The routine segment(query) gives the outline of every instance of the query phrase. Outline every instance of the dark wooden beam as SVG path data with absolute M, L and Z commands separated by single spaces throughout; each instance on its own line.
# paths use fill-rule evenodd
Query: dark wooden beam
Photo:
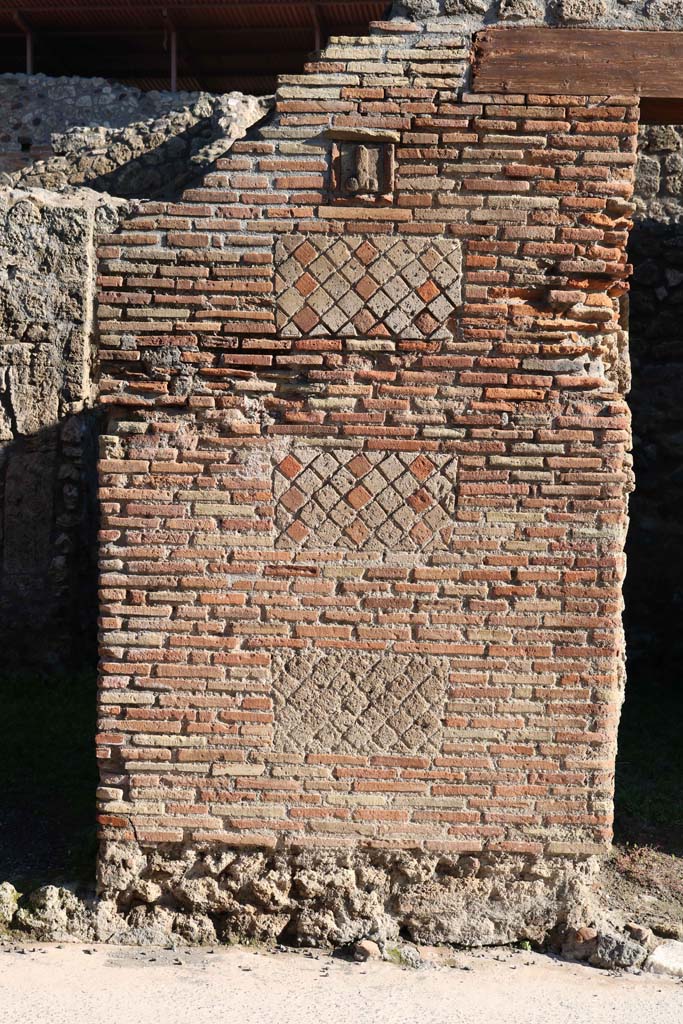
M 165 30 L 164 35 L 164 49 L 169 50 L 170 60 L 170 91 L 176 92 L 178 76 L 177 70 L 178 60 L 178 39 L 176 27 L 166 8 L 162 12 L 162 18 Z
M 593 95 L 610 94 L 631 94 L 660 99 L 683 99 L 683 32 L 663 31 L 597 30 L 554 28 L 493 28 L 480 32 L 476 37 L 472 88 L 477 92 Z
M 310 53 L 297 51 L 284 53 L 272 52 L 262 55 L 248 52 L 237 54 L 224 51 L 208 50 L 197 54 L 197 61 L 192 67 L 194 75 L 213 74 L 228 75 L 251 74 L 260 70 L 261 74 L 272 77 L 279 73 L 286 74 L 299 73 Z M 77 72 L 85 77 L 100 74 L 115 78 L 127 68 L 142 76 L 149 74 L 169 78 L 169 56 L 160 47 L 158 51 L 147 52 L 100 50 L 93 50 L 87 54 L 81 54 Z M 73 65 L 73 53 L 61 52 L 44 57 L 40 65 L 45 74 L 75 73 L 71 71 L 57 71 L 56 67 L 62 64 L 69 70 Z M 179 68 L 178 77 L 183 77 Z
M 314 33 L 314 50 L 317 52 L 322 49 L 322 30 L 318 8 L 316 3 L 310 3 L 310 9 Z
M 83 12 L 94 11 L 110 13 L 115 10 L 128 6 L 136 9 L 136 13 L 151 11 L 158 16 L 166 10 L 172 13 L 183 10 L 222 8 L 231 4 L 247 7 L 276 7 L 281 0 L 195 0 L 178 0 L 152 0 L 138 4 L 132 0 L 81 0 L 79 3 L 71 3 L 73 8 Z M 332 6 L 363 7 L 373 0 L 290 0 L 290 6 L 304 8 L 315 2 L 322 6 Z M 54 0 L 22 0 L 21 9 L 28 12 L 54 13 L 55 7 Z M 1 7 L 12 6 L 4 2 Z
M 659 99 L 642 97 L 640 104 L 640 124 L 666 124 L 679 125 L 683 124 L 683 99 Z

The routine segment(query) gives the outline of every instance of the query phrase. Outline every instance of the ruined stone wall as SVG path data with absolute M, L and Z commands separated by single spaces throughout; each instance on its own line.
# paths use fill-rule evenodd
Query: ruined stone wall
M 24 671 L 95 663 L 96 581 L 96 541 L 95 464 L 97 443 L 95 297 L 95 238 L 99 232 L 112 230 L 125 204 L 111 196 L 169 195 L 198 174 L 265 112 L 269 101 L 235 94 L 217 98 L 199 94 L 146 94 L 99 80 L 51 79 L 39 76 L 0 76 L 0 108 L 6 128 L 0 151 L 5 187 L 0 189 L 0 630 L 4 669 Z M 17 145 L 28 139 L 32 144 L 17 162 Z M 51 148 L 59 154 L 40 161 L 35 157 Z M 34 161 L 10 172 L 9 168 L 27 160 Z
M 124 907 L 194 910 L 228 933 L 338 941 L 405 930 L 413 936 L 475 942 L 538 934 L 568 913 L 576 883 L 610 838 L 615 737 L 623 684 L 621 587 L 630 467 L 623 310 L 638 114 L 634 96 L 488 96 L 463 93 L 471 40 L 446 21 L 423 24 L 379 23 L 367 39 L 334 39 L 304 76 L 282 78 L 275 122 L 244 143 L 177 203 L 148 204 L 101 243 L 100 258 L 101 403 L 108 412 L 101 462 L 101 888 Z M 339 190 L 348 138 L 366 128 L 365 145 L 385 147 L 375 167 L 384 184 L 357 196 Z
M 201 95 L 192 103 L 161 118 L 132 123 L 121 128 L 97 127 L 76 127 L 52 137 L 53 156 L 36 162 L 6 177 L 14 187 L 41 187 L 60 191 L 69 186 L 82 186 L 125 198 L 174 198 L 186 186 L 207 171 L 215 159 L 228 150 L 235 139 L 243 136 L 247 128 L 266 114 L 271 104 L 271 98 L 230 93 L 224 96 Z
M 2 74 L 0 79 L 0 173 L 12 175 L 11 182 L 16 184 L 19 176 L 36 162 L 58 154 L 71 155 L 71 164 L 87 150 L 106 149 L 107 133 L 119 130 L 114 137 L 120 146 L 129 146 L 128 160 L 155 149 L 164 141 L 215 115 L 236 120 L 235 113 L 248 103 L 260 104 L 264 98 L 245 97 L 237 93 L 222 96 L 196 92 L 144 91 L 100 78 L 60 77 L 56 78 L 40 74 Z M 101 162 L 111 160 L 114 167 L 125 161 L 110 153 L 100 152 Z M 235 137 L 235 131 L 224 122 L 229 138 Z
M 117 202 L 88 192 L 62 198 L 50 192 L 5 189 L 0 194 L 0 510 L 0 636 L 4 670 L 28 668 L 39 662 L 47 667 L 94 657 L 93 608 L 96 598 L 94 548 L 95 538 L 95 479 L 93 457 L 97 445 L 93 413 L 93 314 L 96 231 L 111 229 L 118 219 Z
M 680 30 L 683 26 L 683 5 L 680 0 L 394 0 L 393 11 L 396 16 L 404 15 L 419 20 L 439 15 L 448 20 L 453 27 L 475 31 L 485 24 L 502 23 L 556 26 L 656 30 Z

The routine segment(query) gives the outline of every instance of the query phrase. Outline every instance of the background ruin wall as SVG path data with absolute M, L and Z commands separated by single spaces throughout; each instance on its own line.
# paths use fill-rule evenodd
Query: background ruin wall
M 629 243 L 629 257 L 634 266 L 629 309 L 632 380 L 629 402 L 633 417 L 634 470 L 638 486 L 630 500 L 630 528 L 627 548 L 628 570 L 625 584 L 626 622 L 629 639 L 629 680 L 643 679 L 643 697 L 661 709 L 678 689 L 683 649 L 678 627 L 682 596 L 680 585 L 683 548 L 679 519 L 683 487 L 680 465 L 683 441 L 683 421 L 680 398 L 683 385 L 683 245 L 680 226 L 683 220 L 683 132 L 680 126 L 649 125 L 641 127 L 636 182 L 636 211 Z
M 100 403 L 110 411 L 101 457 L 101 888 L 124 906 L 165 904 L 219 917 L 228 932 L 337 941 L 404 928 L 414 937 L 474 941 L 542 931 L 568 911 L 570 889 L 609 840 L 616 731 L 623 684 L 621 588 L 630 468 L 624 292 L 639 113 L 635 96 L 475 96 L 463 91 L 471 40 L 442 21 L 424 26 L 397 21 L 377 24 L 367 39 L 334 39 L 304 76 L 282 78 L 275 122 L 243 143 L 179 203 L 149 205 L 103 241 L 100 253 Z M 385 199 L 349 199 L 334 192 L 331 128 L 396 133 L 394 185 Z

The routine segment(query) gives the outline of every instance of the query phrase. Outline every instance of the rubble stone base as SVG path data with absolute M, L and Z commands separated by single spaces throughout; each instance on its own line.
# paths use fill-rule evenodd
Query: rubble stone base
M 135 844 L 110 842 L 102 846 L 99 867 L 100 899 L 92 921 L 92 937 L 104 941 L 156 941 L 174 934 L 189 942 L 238 941 L 283 941 L 297 945 L 340 946 L 368 937 L 380 943 L 400 938 L 428 944 L 445 943 L 476 946 L 526 940 L 541 942 L 553 929 L 573 926 L 589 917 L 590 883 L 598 866 L 596 858 L 543 857 L 504 853 L 451 854 L 382 850 L 247 850 L 166 844 L 146 851 Z

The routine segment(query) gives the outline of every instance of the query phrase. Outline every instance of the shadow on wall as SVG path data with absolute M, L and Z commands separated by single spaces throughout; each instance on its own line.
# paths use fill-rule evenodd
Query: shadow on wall
M 96 557 L 96 463 L 99 414 L 89 409 L 33 435 L 19 437 L 4 446 L 0 454 L 0 507 L 3 513 L 0 528 L 0 640 L 4 671 L 22 671 L 28 666 L 45 670 L 78 669 L 96 662 L 97 584 Z
M 0 777 L 2 788 L 0 808 L 0 880 L 10 880 L 22 892 L 49 883 L 75 883 L 94 886 L 96 845 L 95 800 L 97 773 L 95 754 L 96 711 L 96 683 L 94 670 L 77 672 L 12 675 L 4 671 L 0 680 Z
M 177 199 L 183 191 L 204 175 L 208 169 L 201 155 L 203 148 L 211 149 L 221 137 L 221 128 L 216 118 L 207 118 L 169 138 L 155 147 L 116 165 L 117 147 L 111 140 L 107 142 L 107 159 L 86 154 L 80 160 L 75 159 L 69 179 L 70 184 L 82 185 L 99 192 L 126 199 L 169 200 Z M 112 168 L 102 171 L 103 164 Z M 127 151 L 119 143 L 119 150 Z
M 222 154 L 219 150 L 229 148 L 230 142 L 226 140 L 218 119 L 214 117 L 203 120 L 161 143 L 157 147 L 103 173 L 97 173 L 92 177 L 85 175 L 82 183 L 93 190 L 128 199 L 171 200 L 178 199 L 185 189 L 199 183 L 209 170 L 210 164 Z M 220 152 L 213 152 L 216 146 Z M 222 139 L 224 146 L 219 146 Z
M 95 836 L 94 806 L 97 777 L 94 749 L 96 714 L 96 489 L 97 413 L 89 411 L 69 417 L 58 425 L 8 443 L 0 454 L 0 507 L 3 511 L 0 533 L 0 649 L 4 654 L 0 678 L 0 838 L 0 880 L 10 880 L 21 888 L 53 881 L 91 881 L 94 877 Z
M 683 744 L 679 741 L 683 710 L 683 493 L 683 222 L 664 223 L 646 218 L 634 224 L 628 250 L 634 266 L 630 307 L 630 346 L 633 382 L 629 402 L 632 410 L 636 488 L 630 499 L 630 525 L 627 542 L 628 569 L 624 589 L 628 679 L 619 740 L 616 804 L 618 838 L 655 845 L 683 854 L 683 800 L 680 783 L 683 773 Z
M 113 228 L 124 205 L 110 198 L 170 198 L 201 177 L 247 125 L 260 118 L 271 104 L 262 98 L 230 97 L 208 117 L 197 120 L 195 109 L 145 124 L 138 123 L 118 129 L 83 128 L 61 135 L 62 153 L 25 168 L 12 179 L 17 190 L 4 190 L 0 207 L 0 546 L 0 787 L 0 878 L 23 884 L 94 879 L 94 802 L 97 779 L 94 754 L 97 646 L 97 535 L 96 470 L 99 412 L 91 410 L 64 416 L 65 410 L 81 408 L 92 397 L 92 274 L 96 236 Z M 68 184 L 109 193 L 100 200 L 84 188 L 54 191 Z
M 178 132 L 179 119 L 195 118 L 197 111 L 179 112 L 176 117 L 116 129 L 86 128 L 62 135 L 63 153 L 25 168 L 0 202 L 0 567 L 0 787 L 0 876 L 22 884 L 92 879 L 94 866 L 94 801 L 97 779 L 94 754 L 97 646 L 97 448 L 100 414 L 93 410 L 63 415 L 91 400 L 92 272 L 96 234 L 112 229 L 125 205 L 82 189 L 30 193 L 32 187 L 54 190 L 69 183 L 125 198 L 171 198 L 202 177 L 245 127 L 266 113 L 271 102 L 263 98 L 227 97 L 225 105 Z

